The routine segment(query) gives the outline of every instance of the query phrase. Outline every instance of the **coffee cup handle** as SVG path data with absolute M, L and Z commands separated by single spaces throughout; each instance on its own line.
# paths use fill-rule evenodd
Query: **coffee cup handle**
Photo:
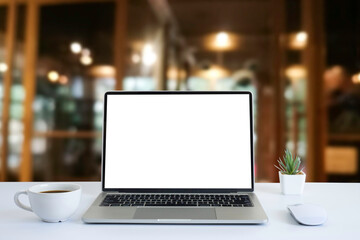
M 23 204 L 23 203 L 20 202 L 19 197 L 22 194 L 27 195 L 29 194 L 25 191 L 21 191 L 17 192 L 14 196 L 14 201 L 17 206 L 25 210 L 32 212 L 32 211 L 31 207 L 28 206 Z

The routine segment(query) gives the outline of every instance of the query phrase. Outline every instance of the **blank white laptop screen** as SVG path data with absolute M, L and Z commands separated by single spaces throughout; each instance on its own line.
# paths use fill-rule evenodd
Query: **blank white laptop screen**
M 172 188 L 176 189 L 195 188 L 251 188 L 252 177 L 251 170 L 251 148 L 250 99 L 249 94 L 107 94 L 106 123 L 106 132 L 104 188 Z

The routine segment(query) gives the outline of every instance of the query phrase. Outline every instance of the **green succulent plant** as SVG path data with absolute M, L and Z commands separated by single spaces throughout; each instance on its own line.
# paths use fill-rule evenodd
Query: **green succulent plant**
M 282 174 L 291 175 L 295 175 L 301 173 L 304 168 L 301 168 L 300 170 L 301 161 L 299 156 L 294 156 L 294 159 L 291 152 L 287 149 L 286 149 L 282 161 L 279 157 L 278 162 L 279 166 L 274 165 Z

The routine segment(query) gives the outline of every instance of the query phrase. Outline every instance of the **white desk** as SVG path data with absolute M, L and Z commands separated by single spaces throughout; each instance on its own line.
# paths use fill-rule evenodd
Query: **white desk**
M 360 239 L 360 183 L 306 183 L 303 196 L 285 196 L 280 194 L 280 187 L 278 183 L 260 183 L 255 185 L 255 191 L 269 217 L 269 223 L 264 225 L 136 225 L 98 224 L 83 224 L 80 218 L 101 190 L 100 183 L 96 182 L 85 182 L 79 183 L 83 188 L 83 194 L 80 208 L 69 221 L 62 223 L 45 223 L 32 213 L 19 209 L 13 202 L 13 196 L 16 191 L 25 189 L 37 183 L 14 183 L 2 182 L 0 186 L 0 240 L 42 239 L 63 240 L 84 239 L 88 240 L 115 239 L 179 239 L 183 240 L 194 239 L 244 239 L 248 240 L 255 239 L 337 239 Z M 328 221 L 322 226 L 314 226 L 310 227 L 299 225 L 290 215 L 285 206 L 296 203 L 313 203 L 320 204 L 326 208 L 329 216 Z

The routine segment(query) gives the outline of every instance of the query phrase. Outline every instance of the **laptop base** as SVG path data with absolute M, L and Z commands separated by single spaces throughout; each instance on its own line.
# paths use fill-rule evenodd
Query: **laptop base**
M 109 207 L 99 206 L 107 193 L 102 192 L 84 215 L 82 219 L 85 223 L 107 223 L 140 224 L 263 224 L 268 222 L 268 219 L 262 207 L 254 193 L 240 193 L 243 194 L 248 194 L 254 205 L 254 207 L 118 207 L 120 206 Z

